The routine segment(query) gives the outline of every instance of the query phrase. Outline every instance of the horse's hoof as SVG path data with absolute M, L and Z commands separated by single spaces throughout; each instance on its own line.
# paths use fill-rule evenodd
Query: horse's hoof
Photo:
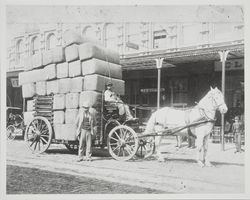
M 208 167 L 215 167 L 210 163 L 212 162 L 206 161 L 205 162 L 205 166 Z
M 165 159 L 163 158 L 158 158 L 158 162 L 165 162 Z
M 198 165 L 203 168 L 205 166 L 203 162 L 201 161 L 197 161 Z

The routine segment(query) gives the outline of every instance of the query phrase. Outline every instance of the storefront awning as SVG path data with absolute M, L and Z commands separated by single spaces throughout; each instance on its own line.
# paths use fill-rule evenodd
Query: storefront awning
M 123 67 L 123 70 L 135 70 L 152 69 L 156 67 L 156 63 L 154 59 L 162 57 L 165 58 L 163 62 L 163 67 L 172 67 L 178 64 L 182 63 L 186 63 L 204 61 L 215 61 L 220 59 L 218 52 L 221 51 L 226 50 L 230 51 L 227 59 L 231 59 L 242 58 L 244 57 L 244 46 L 243 41 L 238 41 L 238 44 L 229 44 L 227 43 L 212 45 L 205 47 L 196 46 L 171 50 L 154 50 L 146 52 L 141 53 L 137 53 L 125 55 L 122 56 L 121 63 Z

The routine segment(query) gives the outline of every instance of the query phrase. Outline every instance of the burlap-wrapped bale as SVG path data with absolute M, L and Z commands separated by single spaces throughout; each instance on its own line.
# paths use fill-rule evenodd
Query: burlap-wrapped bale
M 38 81 L 40 82 L 36 82 L 36 94 L 39 95 L 46 95 L 47 90 L 46 87 L 47 85 L 45 81 Z
M 24 71 L 28 71 L 33 69 L 32 62 L 32 57 L 30 56 L 26 56 L 24 59 Z
M 66 30 L 63 34 L 62 36 L 63 46 L 68 46 L 72 44 L 81 44 L 83 43 L 83 39 L 80 34 L 79 34 L 72 30 Z
M 43 56 L 41 52 L 40 52 L 38 53 L 37 53 L 33 55 L 32 56 L 32 61 L 33 69 L 43 67 Z
M 28 98 L 32 97 L 36 94 L 35 87 L 35 83 L 26 83 L 28 84 L 23 84 L 22 87 L 22 94 L 23 98 Z
M 69 78 L 63 78 L 65 79 L 60 79 L 58 80 L 59 84 L 59 93 L 62 94 L 69 93 L 70 91 L 70 87 L 71 79 Z
M 68 62 L 63 62 L 65 63 L 58 63 L 56 66 L 57 78 L 68 78 L 69 76 L 69 71 Z
M 29 112 L 25 112 L 23 113 L 24 119 L 24 125 L 27 125 L 33 120 L 35 112 L 33 111 L 27 111 Z
M 78 109 L 66 109 L 65 114 L 65 123 L 68 124 L 72 124 L 76 123 L 76 119 L 78 114 Z
M 35 108 L 34 104 L 34 100 L 28 100 L 27 103 L 27 111 L 34 111 Z
M 106 88 L 105 87 L 106 84 L 111 81 L 113 84 L 113 90 L 116 94 L 123 95 L 125 94 L 125 83 L 123 80 L 115 79 L 110 80 L 110 79 L 111 78 L 100 75 L 95 74 L 93 75 L 86 75 L 84 78 L 84 90 L 89 91 L 96 91 L 100 92 L 105 91 Z
M 70 91 L 71 93 L 78 92 L 82 92 L 84 88 L 83 89 L 84 85 L 84 77 L 75 77 L 77 78 L 72 78 L 70 82 L 71 82 L 70 85 Z
M 79 59 L 79 52 L 78 47 L 79 49 L 78 45 L 74 44 L 71 45 L 66 47 L 65 49 L 65 53 L 66 61 L 69 62 L 74 61 Z
M 91 107 L 100 107 L 101 105 L 102 98 L 102 94 L 100 92 L 92 91 L 84 91 L 80 93 L 79 104 L 80 108 L 81 107 L 86 103 Z
M 86 60 L 91 58 L 95 58 L 106 61 L 107 62 L 115 63 L 116 64 L 120 64 L 120 58 L 119 53 L 116 53 L 118 52 L 106 48 L 101 46 L 90 43 L 85 43 L 80 45 L 79 46 L 79 52 L 80 60 Z
M 53 100 L 53 110 L 61 110 L 65 109 L 65 94 L 55 94 Z
M 47 81 L 47 95 L 52 94 L 64 94 L 70 92 L 70 79 L 68 78 L 64 78 L 66 79 L 59 79 L 51 81 Z
M 53 63 L 60 63 L 65 62 L 65 49 L 62 47 L 57 47 L 52 50 L 53 56 Z
M 18 81 L 20 86 L 24 84 L 29 83 L 28 77 L 29 77 L 30 72 L 20 72 L 18 75 Z
M 79 93 L 67 93 L 66 96 L 66 108 L 69 109 L 78 108 L 79 106 Z
M 82 72 L 81 74 L 81 61 L 79 60 L 71 62 L 69 64 L 69 77 L 74 77 L 81 76 Z
M 53 118 L 53 123 L 56 124 L 63 124 L 65 121 L 65 115 L 64 111 L 60 110 L 58 111 L 54 111 L 53 114 L 54 115 Z
M 45 81 L 45 74 L 43 70 L 44 69 L 35 69 L 37 70 L 28 71 L 19 73 L 19 85 L 22 85 L 28 83 L 32 83 L 40 81 Z
M 45 66 L 53 63 L 53 49 L 49 49 L 51 50 L 47 50 L 43 52 L 42 56 L 43 66 Z
M 62 140 L 66 140 L 73 141 L 77 140 L 76 129 L 77 128 L 75 124 L 55 124 L 54 127 L 55 139 Z
M 54 94 L 58 94 L 59 92 L 59 80 L 54 80 L 52 81 L 47 81 L 46 84 L 46 88 L 47 92 L 46 93 L 47 95 Z
M 116 64 L 93 58 L 88 60 L 82 61 L 82 74 L 83 76 L 91 74 L 97 74 L 106 76 L 119 79 L 122 79 L 122 69 L 121 65 Z
M 52 80 L 56 78 L 57 74 L 56 69 L 56 65 L 54 64 L 50 64 L 44 67 L 44 71 L 46 79 L 47 80 Z

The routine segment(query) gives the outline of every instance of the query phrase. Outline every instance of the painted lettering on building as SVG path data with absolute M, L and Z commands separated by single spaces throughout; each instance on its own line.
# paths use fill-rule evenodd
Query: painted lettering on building
M 233 60 L 227 60 L 226 63 L 225 68 L 227 71 L 236 70 L 243 70 L 244 68 L 244 59 L 235 59 Z M 222 63 L 218 61 L 215 61 L 215 71 L 221 71 L 222 69 Z
M 150 93 L 157 92 L 157 88 L 143 88 L 145 89 L 140 89 L 140 92 L 143 93 Z M 165 91 L 165 88 L 161 88 L 160 91 L 163 92 Z

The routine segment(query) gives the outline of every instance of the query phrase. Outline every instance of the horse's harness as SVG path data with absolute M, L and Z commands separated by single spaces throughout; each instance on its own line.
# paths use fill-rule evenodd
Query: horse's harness
M 209 118 L 206 113 L 204 109 L 198 106 L 193 107 L 195 108 L 190 108 L 185 110 L 185 124 L 187 124 L 183 126 L 170 129 L 164 124 L 159 122 L 155 122 L 154 126 L 155 125 L 162 126 L 165 130 L 157 132 L 154 132 L 156 137 L 164 134 L 158 134 L 161 133 L 166 132 L 170 135 L 172 135 L 182 130 L 191 128 L 192 127 L 198 126 L 202 124 L 209 123 L 213 123 L 217 120 L 215 118 L 213 119 Z M 192 109 L 198 109 L 201 116 L 201 118 L 197 120 L 190 123 L 190 118 L 189 116 Z M 190 130 L 189 134 L 190 134 L 194 137 L 196 137 Z M 149 135 L 151 135 L 150 133 Z M 177 130 L 174 130 L 175 129 Z

